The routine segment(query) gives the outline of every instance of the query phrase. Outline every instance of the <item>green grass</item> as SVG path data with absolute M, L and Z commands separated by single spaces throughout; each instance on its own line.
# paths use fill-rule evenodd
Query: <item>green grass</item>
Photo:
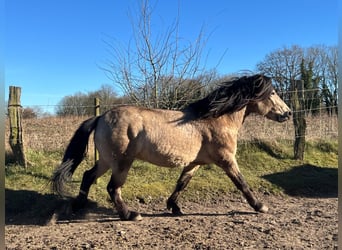
M 292 142 L 286 141 L 271 142 L 259 141 L 246 143 L 242 142 L 238 145 L 237 159 L 240 170 L 254 191 L 279 195 L 287 194 L 292 195 L 329 196 L 337 194 L 338 144 L 334 141 L 325 141 L 307 142 L 304 162 L 292 159 L 293 151 Z M 38 209 L 40 204 L 34 205 L 27 201 L 28 197 L 38 202 L 55 202 L 55 196 L 51 194 L 49 180 L 54 169 L 60 162 L 63 152 L 38 152 L 29 150 L 26 154 L 29 165 L 27 169 L 11 164 L 10 156 L 7 156 L 5 183 L 6 191 L 6 211 L 18 212 L 24 206 L 32 206 L 32 209 Z M 171 193 L 182 170 L 157 167 L 141 161 L 136 161 L 131 169 L 126 183 L 123 188 L 122 195 L 130 204 L 136 202 L 137 198 L 142 198 L 146 202 L 151 202 L 155 200 L 166 200 Z M 201 168 L 197 171 L 183 195 L 181 200 L 208 201 L 237 191 L 230 180 L 221 169 L 213 165 L 208 165 Z M 89 198 L 102 206 L 110 207 L 106 188 L 110 175 L 109 171 L 102 177 L 98 179 L 96 185 L 92 186 Z M 92 167 L 93 159 L 86 159 L 76 171 L 70 184 L 70 189 L 75 196 L 78 192 L 80 183 L 84 171 Z

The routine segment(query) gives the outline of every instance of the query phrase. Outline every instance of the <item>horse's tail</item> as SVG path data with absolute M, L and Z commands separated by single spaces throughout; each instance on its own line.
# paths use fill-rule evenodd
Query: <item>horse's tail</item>
M 67 196 L 64 187 L 65 182 L 71 179 L 71 177 L 78 166 L 82 161 L 86 153 L 89 137 L 91 133 L 96 127 L 98 120 L 100 116 L 96 116 L 98 117 L 93 117 L 83 122 L 80 126 L 76 131 L 71 140 L 66 150 L 61 164 L 56 168 L 54 172 L 51 180 L 52 184 L 52 191 L 62 196 Z

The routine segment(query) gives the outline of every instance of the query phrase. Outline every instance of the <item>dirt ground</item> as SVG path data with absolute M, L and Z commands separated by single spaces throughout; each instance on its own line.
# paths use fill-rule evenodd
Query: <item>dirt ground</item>
M 173 216 L 166 210 L 165 201 L 145 204 L 137 202 L 135 208 L 143 215 L 143 220 L 138 222 L 121 222 L 111 209 L 90 205 L 79 215 L 65 218 L 56 212 L 45 225 L 41 225 L 12 214 L 6 216 L 5 238 L 6 244 L 6 249 L 337 249 L 338 219 L 338 198 L 300 198 L 285 196 L 262 195 L 261 199 L 271 208 L 267 214 L 254 213 L 245 201 L 239 197 L 229 198 L 204 204 L 180 201 L 185 215 L 178 217 Z

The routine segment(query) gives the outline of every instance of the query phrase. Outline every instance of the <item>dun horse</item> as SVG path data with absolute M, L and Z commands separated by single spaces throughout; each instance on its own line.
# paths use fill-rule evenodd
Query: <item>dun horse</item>
M 130 211 L 121 196 L 121 188 L 124 184 L 134 159 L 139 159 L 156 165 L 168 167 L 182 167 L 183 170 L 179 178 L 174 191 L 167 201 L 167 208 L 171 210 L 173 215 L 182 215 L 181 209 L 177 202 L 180 194 L 187 185 L 196 171 L 201 165 L 213 163 L 222 168 L 239 190 L 241 190 L 251 207 L 257 212 L 267 212 L 268 208 L 257 199 L 249 187 L 239 170 L 235 155 L 236 153 L 238 132 L 247 116 L 251 113 L 256 113 L 278 122 L 284 122 L 290 118 L 291 112 L 289 108 L 276 93 L 272 85 L 271 79 L 262 75 L 254 75 L 237 78 L 231 81 L 222 83 L 218 88 L 204 98 L 191 104 L 182 111 L 176 111 L 129 106 L 118 106 L 99 116 L 88 119 L 81 124 L 70 141 L 61 164 L 55 171 L 52 177 L 52 187 L 55 192 L 63 196 L 65 194 L 64 185 L 70 178 L 83 159 L 91 131 L 95 132 L 94 140 L 99 153 L 99 159 L 93 168 L 84 172 L 79 193 L 72 206 L 75 210 L 85 205 L 89 190 L 94 181 L 111 168 L 112 173 L 107 190 L 122 220 L 138 220 L 142 218 L 138 212 Z

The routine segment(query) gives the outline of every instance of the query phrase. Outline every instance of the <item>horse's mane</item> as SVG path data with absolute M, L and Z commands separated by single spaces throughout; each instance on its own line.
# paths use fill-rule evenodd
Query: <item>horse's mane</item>
M 271 78 L 258 74 L 251 76 L 246 76 L 238 78 L 234 78 L 229 81 L 221 83 L 218 88 L 202 99 L 188 105 L 184 110 L 188 111 L 197 118 L 201 119 L 210 118 L 216 118 L 224 114 L 231 113 L 238 111 L 245 107 L 249 102 L 253 101 L 257 102 L 269 97 L 273 89 Z

